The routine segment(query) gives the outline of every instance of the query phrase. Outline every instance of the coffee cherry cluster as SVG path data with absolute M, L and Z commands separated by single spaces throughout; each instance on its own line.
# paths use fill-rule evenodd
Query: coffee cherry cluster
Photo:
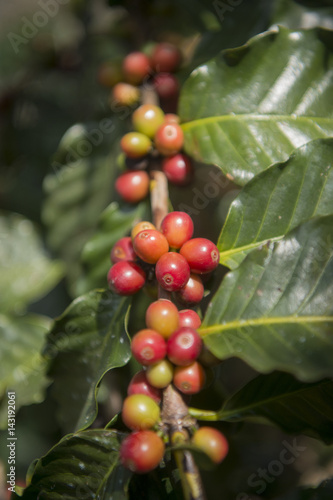
M 159 429 L 160 417 L 160 404 L 162 400 L 162 390 L 172 383 L 181 392 L 188 395 L 195 394 L 201 390 L 205 382 L 205 373 L 204 369 L 198 360 L 202 349 L 202 341 L 196 329 L 200 326 L 201 322 L 197 313 L 192 310 L 186 310 L 178 311 L 175 305 L 167 299 L 160 299 L 150 304 L 146 312 L 146 328 L 136 333 L 132 340 L 131 349 L 134 358 L 143 365 L 143 369 L 134 375 L 128 387 L 128 395 L 123 404 L 122 413 L 123 423 L 133 431 L 123 442 L 120 451 L 121 460 L 123 465 L 135 472 L 142 473 L 148 472 L 158 466 L 164 455 L 165 447 L 162 433 Z M 206 453 L 216 463 L 220 463 L 226 455 L 228 450 L 228 444 L 224 436 L 218 431 L 209 427 L 203 427 L 193 433 L 192 442 Z
M 116 191 L 126 201 L 130 203 L 136 203 L 146 197 L 149 191 L 149 176 L 147 172 L 157 156 L 162 154 L 161 163 L 161 168 L 170 182 L 179 186 L 185 186 L 192 180 L 193 172 L 193 166 L 189 157 L 181 151 L 184 140 L 184 135 L 177 115 L 165 114 L 159 106 L 148 104 L 143 104 L 135 110 L 132 116 L 133 132 L 126 133 L 119 142 L 124 155 L 127 170 L 118 177 L 115 184 Z
M 113 105 L 124 106 L 133 106 L 140 103 L 141 98 L 144 87 L 148 85 L 154 89 L 159 99 L 161 107 L 167 112 L 171 112 L 176 111 L 179 93 L 179 83 L 174 74 L 179 68 L 182 62 L 182 55 L 180 51 L 177 47 L 169 43 L 163 42 L 155 45 L 150 56 L 141 51 L 130 52 L 124 59 L 121 66 L 115 64 L 110 61 L 101 65 L 98 74 L 98 79 L 101 84 L 107 87 L 112 87 L 110 100 Z
M 209 273 L 217 267 L 219 262 L 219 252 L 215 244 L 206 238 L 192 238 L 193 232 L 193 222 L 190 216 L 184 212 L 175 211 L 166 215 L 162 221 L 160 230 L 157 230 L 153 224 L 147 221 L 141 222 L 134 226 L 130 237 L 121 238 L 112 248 L 110 257 L 113 264 L 108 273 L 107 279 L 110 289 L 121 295 L 131 295 L 137 292 L 146 284 L 147 271 L 152 271 L 159 285 L 168 292 L 172 292 L 176 301 L 189 305 L 196 305 L 202 300 L 204 293 L 204 286 L 200 275 Z

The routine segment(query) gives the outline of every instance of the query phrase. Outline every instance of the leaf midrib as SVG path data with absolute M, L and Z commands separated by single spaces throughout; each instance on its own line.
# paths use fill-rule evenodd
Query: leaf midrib
M 287 115 L 261 114 L 252 113 L 250 114 L 243 114 L 232 114 L 212 116 L 193 120 L 182 124 L 182 127 L 184 131 L 203 125 L 211 123 L 228 121 L 241 119 L 245 121 L 247 120 L 266 121 L 302 121 L 306 122 L 311 121 L 327 123 L 333 122 L 333 118 L 329 117 L 315 116 L 294 116 L 286 114 Z
M 265 325 L 287 324 L 318 323 L 333 322 L 333 316 L 288 316 L 284 317 L 263 317 L 245 320 L 241 319 L 222 324 L 214 325 L 205 327 L 205 325 L 198 330 L 201 336 L 206 336 L 211 334 L 228 330 L 233 330 L 246 327 L 253 327 Z
M 280 235 L 282 236 L 278 236 L 270 238 L 269 238 L 259 241 L 255 241 L 246 245 L 244 245 L 237 247 L 233 247 L 228 250 L 224 250 L 220 251 L 220 263 L 223 263 L 228 256 L 241 253 L 241 252 L 251 250 L 267 243 L 268 242 L 273 242 L 281 240 L 284 236 L 285 235 Z

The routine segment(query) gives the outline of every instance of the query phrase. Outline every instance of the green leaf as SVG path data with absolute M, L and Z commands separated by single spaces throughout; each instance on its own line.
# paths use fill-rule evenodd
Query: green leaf
M 44 181 L 44 189 L 46 196 L 42 214 L 44 222 L 48 228 L 48 244 L 66 263 L 71 294 L 76 295 L 75 283 L 82 273 L 82 265 L 80 261 L 80 255 L 84 245 L 94 232 L 101 212 L 106 208 L 113 198 L 113 186 L 116 173 L 116 155 L 119 149 L 119 140 L 121 136 L 121 129 L 118 123 L 108 120 L 108 133 L 103 134 L 100 122 L 89 126 L 78 124 L 73 126 L 65 135 L 61 142 L 52 164 L 54 173 L 47 176 Z M 93 140 L 100 143 L 95 146 Z
M 273 15 L 272 24 L 276 24 L 283 25 L 288 28 L 293 30 L 314 28 L 315 27 L 322 27 L 326 29 L 333 29 L 333 1 L 330 7 L 328 3 L 326 5 L 317 0 L 310 1 L 307 6 L 300 5 L 293 0 L 278 0 L 275 4 L 275 11 Z M 299 2 L 305 4 L 308 2 Z
M 121 434 L 114 430 L 103 430 L 97 429 L 80 432 L 76 434 L 66 436 L 43 457 L 38 461 L 31 479 L 31 484 L 26 488 L 22 497 L 23 500 L 57 500 L 61 498 L 68 500 L 80 498 L 87 500 L 108 500 L 115 499 L 120 500 L 128 498 L 127 494 L 128 484 L 132 473 L 120 465 L 118 460 Z
M 333 83 L 332 32 L 321 30 L 291 32 L 285 28 L 281 27 L 255 37 L 242 47 L 224 51 L 217 57 L 194 71 L 185 84 L 181 94 L 179 111 L 185 136 L 185 150 L 198 160 L 218 165 L 226 175 L 237 183 L 243 185 L 255 175 L 275 162 L 287 160 L 293 150 L 314 139 L 327 137 L 333 135 L 333 105 L 331 88 Z
M 321 439 L 327 443 L 333 442 L 333 382 L 329 380 L 322 380 L 315 383 L 308 384 L 300 382 L 287 373 L 274 372 L 268 375 L 260 375 L 252 380 L 226 402 L 222 409 L 218 413 L 218 419 L 236 421 L 259 416 L 278 424 L 285 432 L 296 434 L 306 434 Z
M 220 262 L 232 269 L 238 266 L 252 249 L 266 243 L 270 240 L 281 238 L 298 225 L 316 215 L 326 215 L 333 214 L 333 170 L 332 166 L 333 150 L 333 139 L 313 141 L 298 149 L 285 163 L 277 164 L 258 175 L 246 185 L 231 205 L 228 216 L 218 242 L 218 247 L 221 253 Z
M 304 223 L 280 241 L 255 250 L 250 254 L 236 271 L 227 274 L 209 305 L 200 331 L 208 348 L 221 360 L 234 356 L 241 358 L 258 371 L 266 373 L 275 370 L 285 371 L 304 381 L 315 381 L 333 374 L 333 339 L 332 335 L 333 317 L 333 288 L 332 284 L 333 268 L 333 216 L 327 216 Z
M 11 213 L 1 213 L 0 218 L 0 272 L 1 276 L 0 287 L 0 312 L 18 312 L 23 309 L 30 303 L 43 296 L 54 287 L 63 275 L 62 264 L 58 261 L 52 261 L 47 255 L 44 249 L 41 238 L 32 222 L 17 214 Z
M 77 290 L 80 295 L 92 289 L 106 285 L 106 275 L 111 265 L 110 260 L 110 252 L 114 244 L 122 237 L 127 235 L 130 231 L 135 222 L 141 220 L 148 211 L 147 203 L 142 202 L 134 207 L 136 208 L 126 206 L 120 207 L 118 203 L 112 202 L 104 211 L 100 216 L 99 227 L 93 237 L 85 244 L 82 254 L 82 261 L 85 267 L 85 275 L 78 281 Z
M 90 425 L 96 416 L 97 409 L 96 396 L 99 383 L 106 372 L 111 369 L 125 365 L 130 357 L 130 346 L 129 339 L 126 333 L 124 322 L 130 299 L 118 296 L 108 291 L 96 290 L 74 300 L 56 321 L 48 337 L 48 341 L 44 354 L 49 358 L 53 358 L 49 375 L 54 379 L 53 394 L 59 406 L 58 415 L 62 427 L 68 432 L 81 429 Z
M 43 402 L 45 390 L 50 383 L 46 376 L 47 364 L 41 355 L 41 351 L 44 344 L 47 331 L 50 325 L 49 318 L 30 314 L 20 318 L 13 318 L 4 315 L 0 315 L 0 341 L 1 345 L 0 358 L 0 428 L 7 428 L 7 408 L 8 400 L 6 395 L 7 391 L 15 392 L 15 400 L 16 411 L 22 406 Z

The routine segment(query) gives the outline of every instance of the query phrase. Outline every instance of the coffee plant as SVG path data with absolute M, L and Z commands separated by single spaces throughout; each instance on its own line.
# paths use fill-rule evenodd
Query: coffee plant
M 69 12 L 87 28 L 82 47 L 53 54 L 53 69 L 77 74 L 85 92 L 79 92 L 80 81 L 62 105 L 75 103 L 57 147 L 45 153 L 52 167 L 41 175 L 44 196 L 39 208 L 45 239 L 41 238 L 24 203 L 7 202 L 6 193 L 1 214 L 0 355 L 0 421 L 4 446 L 4 490 L 12 500 L 119 500 L 124 499 L 208 500 L 324 500 L 332 498 L 333 442 L 333 42 L 333 1 L 279 0 L 136 2 L 110 0 L 99 19 L 109 16 L 111 27 L 94 41 L 93 9 L 82 2 L 70 3 Z M 20 439 L 29 450 L 17 470 L 14 455 L 15 425 L 7 403 L 14 393 L 18 427 L 16 455 L 20 454 Z M 17 89 L 0 102 L 5 115 L 11 116 L 20 95 Z M 43 299 L 61 296 L 61 310 L 43 311 Z M 30 438 L 23 432 L 25 419 L 36 421 L 37 428 Z M 35 444 L 39 427 L 48 429 L 46 442 Z M 42 123 L 46 131 L 53 113 Z M 4 154 L 10 164 L 10 143 Z M 37 63 L 46 71 L 46 59 Z M 43 142 L 42 133 L 34 142 Z

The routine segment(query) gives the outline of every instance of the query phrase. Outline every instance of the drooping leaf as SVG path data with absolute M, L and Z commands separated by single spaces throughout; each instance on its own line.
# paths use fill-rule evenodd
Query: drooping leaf
M 246 185 L 231 205 L 228 216 L 218 242 L 218 247 L 221 253 L 221 263 L 233 269 L 244 259 L 248 252 L 270 240 L 281 238 L 296 226 L 316 215 L 326 215 L 333 214 L 333 139 L 313 141 L 298 149 L 285 163 L 277 164 L 258 175 Z
M 321 29 L 315 30 L 292 32 L 285 28 L 281 27 L 257 36 L 241 47 L 222 52 L 219 56 L 194 70 L 182 89 L 179 111 L 185 135 L 185 149 L 198 160 L 215 164 L 228 176 L 237 183 L 243 185 L 255 175 L 275 162 L 286 160 L 295 149 L 314 139 L 333 136 L 333 99 L 331 89 L 333 81 L 333 33 Z
M 41 351 L 44 344 L 47 331 L 50 325 L 49 318 L 30 314 L 23 317 L 14 318 L 0 314 L 0 428 L 7 428 L 8 400 L 6 396 L 7 391 L 15 392 L 16 413 L 20 407 L 43 401 L 46 387 L 50 384 L 50 380 L 46 378 L 47 364 L 41 355 Z
M 0 308 L 1 312 L 18 312 L 29 304 L 44 295 L 54 287 L 63 275 L 63 265 L 58 261 L 52 261 L 47 255 L 37 231 L 32 222 L 17 214 L 11 213 L 1 213 L 0 218 Z
M 218 419 L 235 421 L 253 417 L 263 417 L 277 424 L 286 432 L 296 434 L 306 434 L 329 443 L 333 442 L 333 381 L 326 379 L 310 384 L 300 382 L 289 374 L 277 372 L 267 375 L 260 375 L 252 380 L 229 399 L 218 413 Z
M 125 365 L 130 357 L 130 347 L 124 324 L 129 302 L 128 298 L 123 298 L 108 291 L 96 290 L 74 300 L 56 321 L 48 337 L 48 342 L 44 351 L 46 356 L 52 359 L 50 372 L 50 376 L 54 379 L 53 394 L 58 404 L 58 414 L 59 420 L 64 429 L 69 432 L 87 427 L 94 419 L 96 415 L 96 394 L 99 382 L 108 370 Z
M 26 488 L 21 499 L 26 500 L 34 500 L 38 498 L 42 500 L 57 500 L 61 498 L 68 500 L 82 498 L 89 500 L 109 500 L 113 499 L 122 500 L 127 499 L 128 484 L 132 473 L 119 464 L 119 448 L 122 435 L 114 430 L 96 430 L 89 430 L 66 436 L 43 457 L 36 464 L 30 485 Z
M 148 207 L 146 203 L 142 202 L 131 209 L 126 210 L 117 203 L 113 201 L 104 211 L 100 216 L 99 227 L 93 237 L 88 240 L 83 249 L 82 255 L 82 259 L 85 269 L 85 274 L 79 281 L 77 285 L 77 290 L 78 294 L 82 294 L 94 288 L 102 287 L 106 285 L 106 275 L 111 265 L 110 258 L 110 252 L 114 244 L 122 237 L 128 234 L 135 222 L 144 218 L 144 214 L 148 211 Z
M 272 6 L 275 2 L 271 0 L 250 0 L 240 2 L 234 6 L 229 2 L 221 0 L 214 0 L 209 3 L 220 25 L 220 30 L 216 29 L 203 33 L 198 46 L 191 61 L 191 65 L 193 69 L 197 66 L 217 55 L 221 50 L 236 47 L 245 43 L 251 37 L 267 29 L 270 22 Z
M 322 3 L 316 0 L 308 2 L 298 2 L 294 0 L 279 0 L 275 3 L 275 7 L 272 19 L 272 24 L 282 25 L 293 30 L 314 28 L 315 27 L 322 27 L 326 29 L 333 29 L 333 3 L 324 5 L 325 2 Z
M 45 223 L 48 228 L 48 242 L 50 246 L 66 263 L 71 293 L 76 296 L 75 284 L 76 280 L 82 273 L 80 258 L 83 246 L 93 233 L 101 213 L 113 199 L 113 186 L 116 173 L 116 156 L 118 151 L 121 128 L 115 120 L 109 120 L 102 130 L 100 122 L 89 126 L 78 124 L 72 127 L 65 135 L 60 144 L 59 149 L 52 163 L 53 173 L 45 177 L 44 188 L 46 195 L 42 216 Z
M 201 333 L 208 348 L 220 359 L 236 356 L 242 359 L 258 371 L 264 373 L 276 370 L 285 371 L 304 381 L 315 381 L 333 374 L 332 358 L 333 354 L 333 339 L 332 335 L 333 321 L 333 217 L 327 216 L 306 222 L 290 233 L 282 240 L 253 251 L 236 270 L 227 274 L 208 307 L 201 329 Z

